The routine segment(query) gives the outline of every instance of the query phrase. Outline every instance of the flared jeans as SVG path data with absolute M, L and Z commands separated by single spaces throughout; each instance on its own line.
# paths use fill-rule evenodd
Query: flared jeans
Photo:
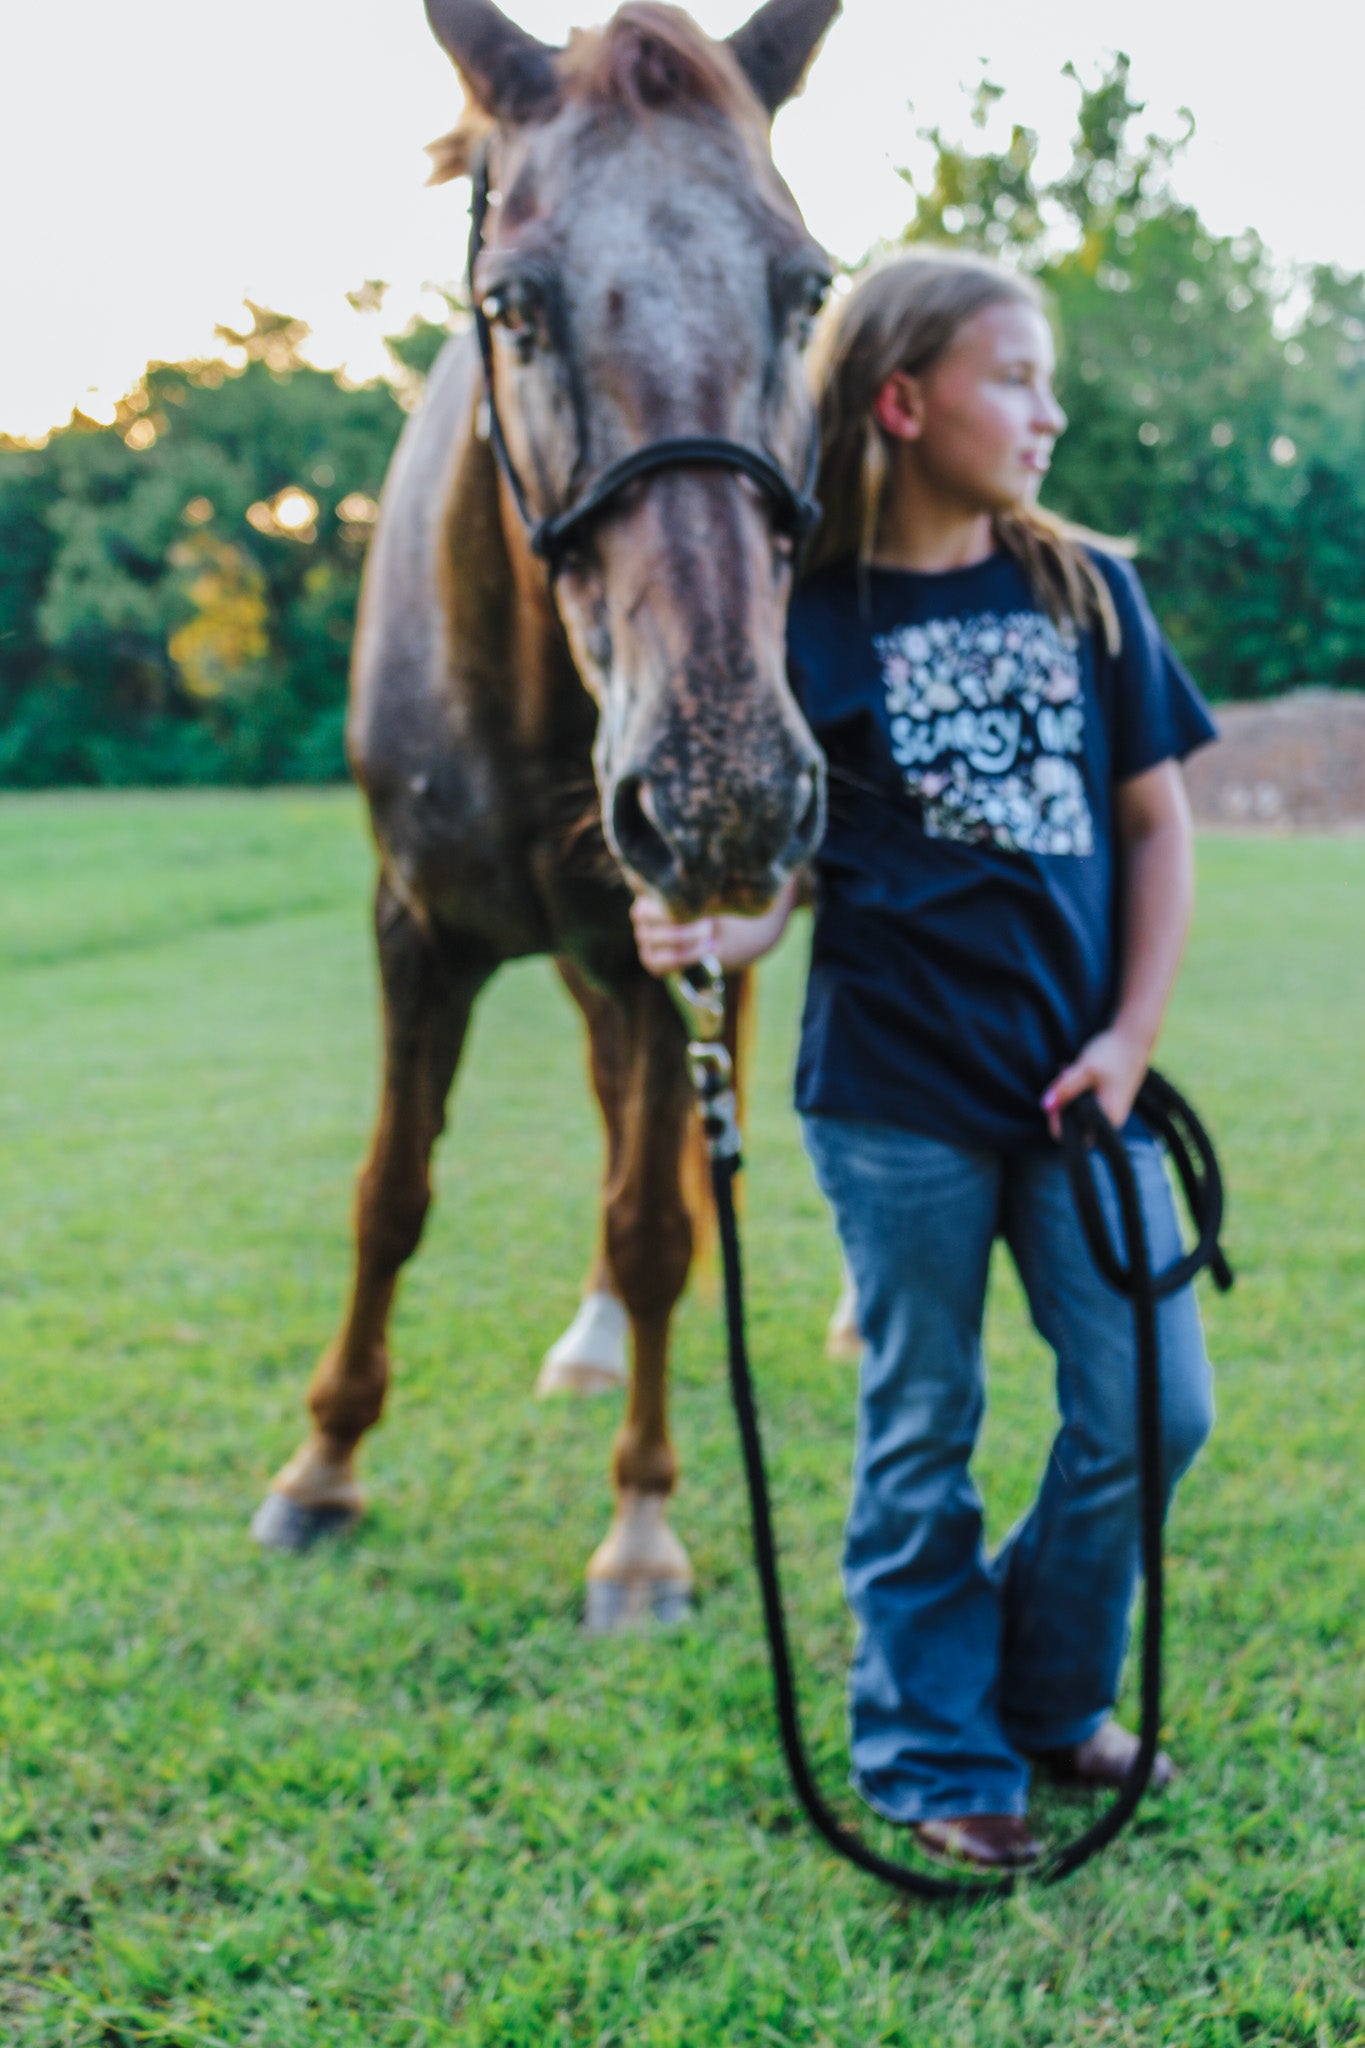
M 803 1119 L 805 1145 L 834 1217 L 856 1288 L 864 1352 L 843 1580 L 858 1632 L 849 1686 L 853 1783 L 874 1810 L 897 1822 L 980 1813 L 1023 1813 L 1027 1800 L 1029 1754 L 1082 1742 L 1107 1718 L 1117 1694 L 1139 1568 L 1139 1502 L 1135 1407 L 1135 1337 L 1131 1305 L 1099 1276 L 1084 1237 L 1059 1149 L 1048 1145 L 1006 1156 L 967 1149 L 887 1124 L 813 1116 Z M 969 1468 L 984 1409 L 982 1331 L 989 1262 L 997 1236 L 1010 1248 L 1037 1330 L 1055 1353 L 1059 1424 L 1036 1500 L 993 1557 L 984 1548 L 981 1502 Z M 1159 1305 L 1163 1480 L 1167 1499 L 1212 1426 L 1211 1378 L 1194 1294 L 1188 1287 Z M 1177 1216 L 1158 1145 L 1131 1123 L 1125 1139 L 1137 1178 L 1153 1264 L 1159 1270 L 1179 1253 Z M 1122 1244 L 1113 1188 L 1100 1170 L 1110 1234 Z

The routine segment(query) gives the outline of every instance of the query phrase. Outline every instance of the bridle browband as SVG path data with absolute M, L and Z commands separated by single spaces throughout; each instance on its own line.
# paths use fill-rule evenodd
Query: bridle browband
M 645 444 L 608 465 L 567 509 L 539 519 L 535 516 L 507 444 L 495 397 L 491 327 L 474 290 L 474 268 L 480 252 L 489 200 L 488 150 L 483 151 L 473 175 L 467 281 L 485 388 L 490 443 L 527 531 L 531 550 L 546 562 L 553 579 L 592 521 L 628 486 L 644 476 L 674 468 L 723 467 L 745 474 L 768 495 L 777 529 L 790 536 L 798 552 L 820 518 L 820 508 L 813 495 L 819 456 L 818 435 L 813 431 L 806 476 L 798 491 L 767 451 L 718 436 L 675 436 Z

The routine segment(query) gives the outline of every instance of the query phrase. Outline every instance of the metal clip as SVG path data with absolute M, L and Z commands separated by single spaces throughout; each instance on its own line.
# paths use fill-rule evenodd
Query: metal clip
M 708 1150 L 712 1159 L 739 1161 L 740 1149 L 736 1094 L 733 1085 L 730 1055 L 725 1045 L 693 1039 L 688 1046 L 688 1065 Z
M 724 975 L 718 960 L 710 955 L 667 978 L 667 987 L 688 1032 L 687 1062 L 708 1149 L 712 1159 L 738 1161 L 741 1152 L 731 1058 L 721 1039 L 725 1013 Z
M 698 962 L 667 976 L 667 987 L 691 1039 L 710 1044 L 719 1040 L 723 1031 L 725 1008 L 724 974 L 719 961 L 712 955 L 705 955 Z

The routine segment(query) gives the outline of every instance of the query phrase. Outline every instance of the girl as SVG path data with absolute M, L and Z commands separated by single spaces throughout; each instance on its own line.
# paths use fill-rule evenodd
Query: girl
M 1033 287 L 991 264 L 930 252 L 893 260 L 855 285 L 824 330 L 819 364 L 823 524 L 789 618 L 792 686 L 830 762 L 830 825 L 815 867 L 815 928 L 795 1087 L 805 1143 L 856 1284 L 864 1352 L 844 1585 L 859 1628 L 850 1686 L 853 1782 L 877 1813 L 912 1825 L 926 1850 L 985 1868 L 1028 1864 L 1040 1853 L 1026 1819 L 1030 1763 L 1093 1785 L 1121 1782 L 1137 1740 L 1112 1719 L 1137 1575 L 1138 1525 L 1131 1310 L 1093 1268 L 1056 1144 L 1061 1107 L 1089 1088 L 1124 1135 L 1141 1189 L 1154 1261 L 1164 1265 L 1178 1246 L 1174 1209 L 1155 1143 L 1130 1113 L 1178 971 L 1193 896 L 1191 830 L 1178 761 L 1214 734 L 1201 700 L 1157 629 L 1133 571 L 1034 508 L 1064 417 L 1053 394 L 1053 338 Z M 983 1410 L 981 1331 L 991 1245 L 1008 1243 L 1039 1331 L 1056 1352 L 1060 1425 L 1036 1502 L 992 1558 L 969 1468 Z M 1166 1494 L 1200 1449 L 1211 1424 L 1210 1375 L 1189 1290 L 1160 1308 Z M 777 943 L 797 893 L 790 887 L 767 915 L 675 925 L 647 899 L 634 910 L 644 964 L 662 974 L 709 952 L 738 967 Z

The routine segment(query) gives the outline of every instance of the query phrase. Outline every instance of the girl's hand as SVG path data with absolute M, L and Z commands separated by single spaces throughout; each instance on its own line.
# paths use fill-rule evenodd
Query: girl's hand
M 650 974 L 661 977 L 691 965 L 706 955 L 715 954 L 719 918 L 706 918 L 686 923 L 676 923 L 656 898 L 636 896 L 631 909 L 631 920 L 641 961 Z
M 1089 1090 L 1093 1090 L 1108 1121 L 1119 1129 L 1127 1121 L 1147 1067 L 1150 1048 L 1113 1027 L 1097 1035 L 1082 1048 L 1075 1061 L 1065 1068 L 1053 1081 L 1041 1099 L 1053 1140 L 1061 1140 L 1061 1109 Z
M 650 973 L 660 978 L 686 967 L 711 954 L 724 969 L 745 967 L 769 951 L 782 935 L 797 896 L 796 881 L 788 881 L 769 910 L 754 918 L 727 914 L 683 923 L 675 922 L 664 907 L 651 897 L 638 895 L 631 908 L 631 918 L 641 962 Z

